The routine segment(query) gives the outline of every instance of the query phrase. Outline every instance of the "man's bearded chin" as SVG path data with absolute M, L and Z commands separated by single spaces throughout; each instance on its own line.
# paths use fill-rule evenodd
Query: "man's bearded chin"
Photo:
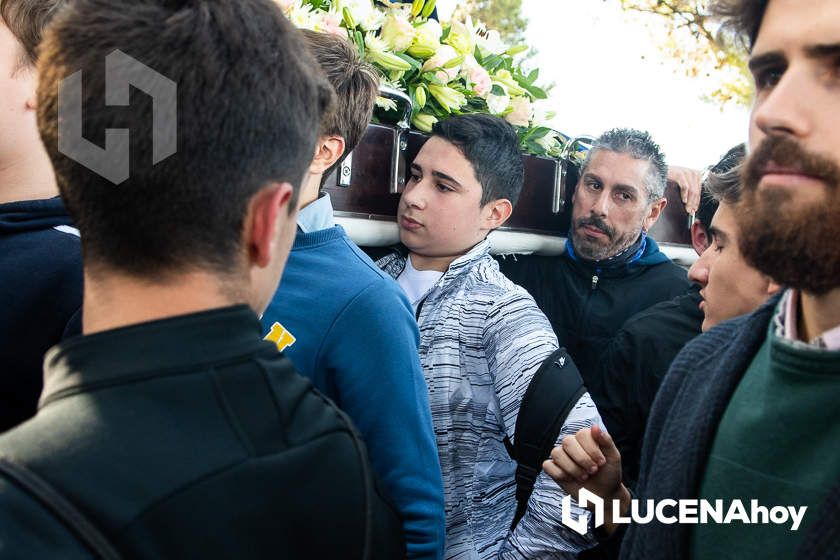
M 840 286 L 840 178 L 840 169 L 836 163 L 828 158 L 807 152 L 794 141 L 786 137 L 771 136 L 766 138 L 755 152 L 750 155 L 743 173 L 743 194 L 736 208 L 735 214 L 739 229 L 740 250 L 749 264 L 782 285 L 798 289 L 814 295 L 822 295 Z M 771 160 L 776 165 L 795 168 L 806 174 L 820 177 L 826 184 L 826 196 L 818 203 L 803 203 L 795 201 L 795 194 L 781 188 L 757 190 L 763 170 Z
M 593 261 L 600 261 L 612 257 L 628 247 L 638 238 L 638 234 L 626 234 L 621 236 L 603 220 L 595 215 L 576 220 L 571 231 L 572 240 L 575 251 L 582 258 Z M 599 229 L 607 236 L 607 240 L 601 243 L 588 240 L 585 235 L 579 233 L 579 228 L 587 225 Z

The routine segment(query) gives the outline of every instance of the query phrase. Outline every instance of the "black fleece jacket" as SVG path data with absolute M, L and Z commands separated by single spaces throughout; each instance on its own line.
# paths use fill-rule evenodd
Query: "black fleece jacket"
M 45 352 L 65 336 L 79 333 L 66 331 L 71 318 L 80 309 L 82 298 L 82 270 L 79 238 L 60 198 L 56 198 L 0 204 L 0 322 L 0 433 L 35 415 L 42 384 L 42 367 Z M 79 331 L 76 321 L 69 331 Z
M 589 263 L 571 258 L 568 253 L 558 256 L 510 256 L 500 259 L 500 269 L 509 279 L 525 288 L 533 297 L 550 322 L 561 346 L 566 347 L 580 371 L 587 386 L 595 385 L 593 371 L 598 358 L 623 324 L 632 316 L 662 301 L 666 301 L 685 293 L 690 287 L 685 271 L 666 257 L 649 237 L 644 251 L 639 258 L 623 266 L 601 271 Z
M 672 362 L 687 343 L 700 334 L 704 316 L 699 307 L 702 298 L 699 294 L 699 286 L 695 285 L 685 294 L 653 306 L 629 319 L 612 340 L 596 364 L 592 377 L 595 384 L 588 388 L 607 428 L 621 453 L 624 484 L 633 488 L 638 478 L 641 444 L 650 410 L 660 385 Z

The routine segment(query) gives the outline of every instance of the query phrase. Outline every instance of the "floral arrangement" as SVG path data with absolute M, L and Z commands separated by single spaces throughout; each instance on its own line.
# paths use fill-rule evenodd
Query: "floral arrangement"
M 523 151 L 534 155 L 558 157 L 567 138 L 543 124 L 554 116 L 539 103 L 547 98 L 546 91 L 537 85 L 538 70 L 526 71 L 517 57 L 529 49 L 526 45 L 508 46 L 502 41 L 498 32 L 470 20 L 441 23 L 432 18 L 436 0 L 415 0 L 411 3 L 365 0 L 277 0 L 292 23 L 298 27 L 339 35 L 350 39 L 363 57 L 380 71 L 383 84 L 405 92 L 413 102 L 411 124 L 417 131 L 430 132 L 434 123 L 452 114 L 489 113 L 503 117 L 517 129 Z M 380 97 L 377 101 L 377 119 L 385 120 L 398 109 L 394 101 Z

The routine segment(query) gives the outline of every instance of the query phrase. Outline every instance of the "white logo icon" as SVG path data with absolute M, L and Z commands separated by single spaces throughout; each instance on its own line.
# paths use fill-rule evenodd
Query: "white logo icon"
M 588 516 L 580 516 L 574 519 L 571 512 L 572 509 L 571 496 L 567 495 L 562 498 L 562 513 L 561 520 L 564 525 L 581 535 L 586 535 L 588 532 Z M 578 500 L 578 504 L 582 509 L 591 504 L 595 506 L 595 518 L 594 527 L 596 528 L 604 524 L 604 500 L 595 494 L 582 487 L 579 493 Z

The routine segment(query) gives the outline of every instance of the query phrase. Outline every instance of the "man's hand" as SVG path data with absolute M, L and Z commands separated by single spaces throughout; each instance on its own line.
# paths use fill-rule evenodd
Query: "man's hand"
M 682 200 L 688 214 L 694 214 L 699 208 L 701 196 L 701 172 L 693 169 L 682 167 L 672 166 L 668 168 L 667 180 L 679 184 Z
M 630 494 L 621 482 L 621 456 L 610 435 L 596 424 L 563 439 L 562 445 L 554 448 L 551 453 L 551 458 L 543 463 L 543 469 L 552 478 L 570 495 L 577 499 L 579 491 L 584 488 L 602 498 L 608 503 L 619 498 L 622 502 L 621 512 L 629 510 Z M 605 519 L 605 528 L 610 534 L 614 529 L 610 513 L 613 508 L 607 508 L 607 515 Z

